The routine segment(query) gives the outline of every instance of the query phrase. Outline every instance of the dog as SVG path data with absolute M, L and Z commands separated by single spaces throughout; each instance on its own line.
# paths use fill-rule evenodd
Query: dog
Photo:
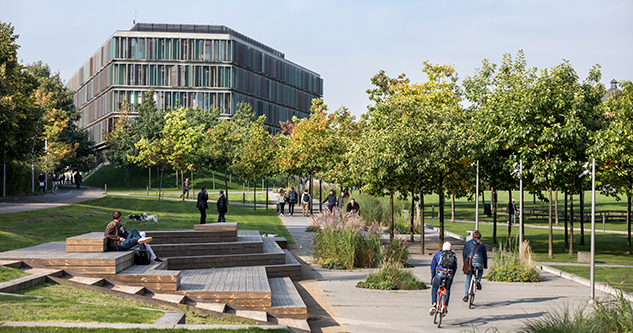
M 148 215 L 147 213 L 143 213 L 141 214 L 132 214 L 128 215 L 128 218 L 132 221 L 152 222 L 158 223 L 157 216 L 156 214 Z

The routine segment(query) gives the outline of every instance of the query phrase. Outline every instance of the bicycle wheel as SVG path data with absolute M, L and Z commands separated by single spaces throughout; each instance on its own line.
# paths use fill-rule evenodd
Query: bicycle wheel
M 475 282 L 475 277 L 473 276 L 471 280 L 469 291 L 469 299 L 468 306 L 469 304 L 469 309 L 473 309 L 472 308 L 474 302 L 475 294 L 475 287 L 476 289 Z
M 438 308 L 439 317 L 437 323 L 437 327 L 440 328 L 441 326 L 442 319 L 444 315 L 443 314 L 444 309 L 446 305 L 445 304 L 445 299 L 446 295 L 444 294 L 441 295 L 438 305 L 439 304 Z

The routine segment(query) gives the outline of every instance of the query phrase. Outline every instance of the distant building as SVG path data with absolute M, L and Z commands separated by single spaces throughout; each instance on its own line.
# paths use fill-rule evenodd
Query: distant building
M 266 115 L 266 122 L 272 133 L 280 130 L 279 122 L 290 120 L 294 116 L 302 118 L 308 117 L 312 99 L 323 97 L 323 81 L 319 74 L 285 59 L 284 54 L 276 50 L 224 26 L 137 23 L 128 31 L 116 31 L 104 44 L 67 82 L 67 86 L 75 90 L 74 101 L 77 108 L 81 110 L 82 118 L 77 125 L 89 131 L 91 140 L 95 141 L 98 149 L 104 148 L 104 133 L 109 133 L 113 128 L 114 121 L 124 100 L 131 104 L 132 115 L 136 115 L 134 105 L 142 102 L 143 94 L 154 88 L 154 97 L 158 108 L 197 107 L 206 110 L 220 107 L 223 118 L 230 118 L 236 108 L 237 103 L 243 101 L 251 104 L 256 115 Z

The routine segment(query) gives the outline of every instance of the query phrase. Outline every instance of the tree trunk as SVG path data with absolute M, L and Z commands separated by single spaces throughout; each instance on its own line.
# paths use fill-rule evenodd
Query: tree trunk
M 394 195 L 392 191 L 390 194 L 390 218 L 390 241 L 393 241 L 394 235 L 394 208 L 393 197 Z
M 572 256 L 574 255 L 573 249 L 574 231 L 573 227 L 574 219 L 573 196 L 573 186 L 570 192 L 570 210 L 569 231 L 569 255 Z
M 309 202 L 310 215 L 313 215 L 313 175 L 311 172 L 310 177 L 310 186 L 309 190 L 310 196 L 310 204 Z
M 151 189 L 151 167 L 149 167 L 148 170 L 149 177 L 148 182 L 148 189 L 152 190 Z
M 537 194 L 533 193 L 533 208 L 536 208 L 536 195 Z
M 485 192 L 483 189 L 481 192 L 480 190 L 481 196 L 481 206 L 484 207 L 485 207 Z M 478 202 L 477 204 L 479 204 Z
M 630 193 L 630 191 L 627 195 L 627 222 L 626 222 L 628 227 L 627 240 L 627 254 L 631 254 L 632 253 L 631 242 L 631 221 L 632 197 Z
M 189 182 L 193 182 L 194 181 L 193 170 L 192 168 L 190 171 L 190 175 L 191 181 Z
M 247 192 L 251 191 L 250 190 L 250 180 L 247 180 L 247 186 L 246 186 L 247 188 Z
M 553 257 L 554 259 L 553 250 L 553 231 L 552 210 L 552 183 L 550 179 L 549 184 L 548 191 L 549 205 L 548 218 L 549 226 L 548 247 L 548 258 L 552 259 Z
M 580 213 L 579 211 L 580 223 L 580 235 L 581 233 L 580 240 L 580 245 L 583 246 L 585 245 L 584 236 L 584 216 L 585 218 L 584 209 L 584 191 L 581 185 L 580 196 L 580 203 L 579 207 Z
M 322 181 L 323 180 L 319 179 L 319 212 L 322 212 Z
M 229 175 L 229 182 L 232 182 L 232 179 L 231 181 L 232 177 L 232 171 Z
M 508 223 L 508 228 L 507 241 L 508 249 L 510 246 L 511 237 L 512 225 L 512 216 L 513 215 L 509 214 Z M 512 191 L 510 186 L 508 190 L 509 198 L 509 206 L 512 202 Z M 514 212 L 515 215 L 514 215 L 516 219 L 516 212 Z
M 565 190 L 565 194 L 564 211 L 564 234 L 565 242 L 564 240 L 565 245 L 565 249 L 567 252 L 569 246 L 568 239 L 568 190 Z
M 497 197 L 497 191 L 494 187 L 491 190 L 491 199 L 492 203 L 491 208 L 493 216 L 493 244 L 497 244 Z
M 161 196 L 162 186 L 164 174 L 165 167 L 163 164 L 162 169 L 162 171 L 160 177 L 159 187 L 158 191 L 159 201 L 161 200 Z
M 443 175 L 440 175 L 439 182 L 439 208 L 438 206 L 439 220 L 440 229 L 439 232 L 439 247 L 441 250 L 444 242 L 444 212 L 445 198 L 445 194 L 443 184 Z
M 225 167 L 224 175 L 225 189 L 225 193 L 227 201 L 227 205 L 229 201 L 229 195 L 227 179 L 227 171 Z
M 424 198 L 423 187 L 421 187 L 420 190 L 420 210 L 419 208 L 420 222 L 421 232 L 420 237 L 421 255 L 425 254 L 425 223 L 424 218 L 425 220 L 424 213 Z
M 266 186 L 265 190 L 266 198 L 266 210 L 268 210 L 268 202 L 269 198 L 268 191 L 268 177 L 266 177 L 265 180 Z
M 415 203 L 414 192 L 412 189 L 411 193 L 411 197 L 412 197 L 411 201 L 410 220 L 410 241 L 413 242 L 414 240 L 414 205 Z
M 181 187 L 182 201 L 185 201 L 184 188 L 184 170 L 181 170 L 181 177 L 182 183 Z
M 178 176 L 178 170 L 175 170 L 175 178 L 176 184 L 175 182 L 176 187 L 177 189 L 179 185 Z
M 455 197 L 453 193 L 451 193 L 451 222 L 455 223 Z
M 555 222 L 556 226 L 559 226 L 559 217 L 558 200 L 558 189 L 556 189 L 555 193 L 555 197 L 554 201 L 555 205 Z
M 129 172 L 129 168 L 126 167 L 125 169 L 126 179 L 126 184 L 127 188 L 130 188 L 130 183 L 129 179 L 130 181 Z
M 212 171 L 213 185 L 213 189 L 215 192 L 216 187 L 215 176 L 215 170 Z
M 253 205 L 254 209 L 254 213 L 256 213 L 256 186 L 254 186 L 253 191 L 254 197 L 254 201 Z M 254 180 L 254 184 L 256 184 L 257 180 L 255 178 Z

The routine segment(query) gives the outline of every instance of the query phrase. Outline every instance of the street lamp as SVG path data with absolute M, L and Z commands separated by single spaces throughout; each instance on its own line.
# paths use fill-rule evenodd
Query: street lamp
M 519 199 L 520 203 L 519 212 L 519 247 L 520 255 L 522 255 L 522 244 L 524 240 L 523 229 L 524 231 L 523 224 L 523 183 L 522 164 L 522 160 L 520 160 L 519 163 L 514 163 L 513 166 L 515 168 L 511 174 L 512 175 L 517 174 L 517 178 L 519 179 L 520 183 L 520 194 Z M 515 214 L 516 216 L 516 211 Z
M 479 230 L 479 160 L 477 160 L 476 163 L 471 163 L 471 166 L 476 166 L 476 195 L 475 199 L 476 203 L 475 222 L 475 230 Z
M 581 179 L 590 174 L 592 175 L 592 202 L 591 225 L 591 255 L 590 276 L 590 280 L 591 298 L 595 300 L 595 158 L 592 159 L 592 169 L 588 170 L 589 162 L 586 162 L 583 166 L 584 170 L 579 176 Z

